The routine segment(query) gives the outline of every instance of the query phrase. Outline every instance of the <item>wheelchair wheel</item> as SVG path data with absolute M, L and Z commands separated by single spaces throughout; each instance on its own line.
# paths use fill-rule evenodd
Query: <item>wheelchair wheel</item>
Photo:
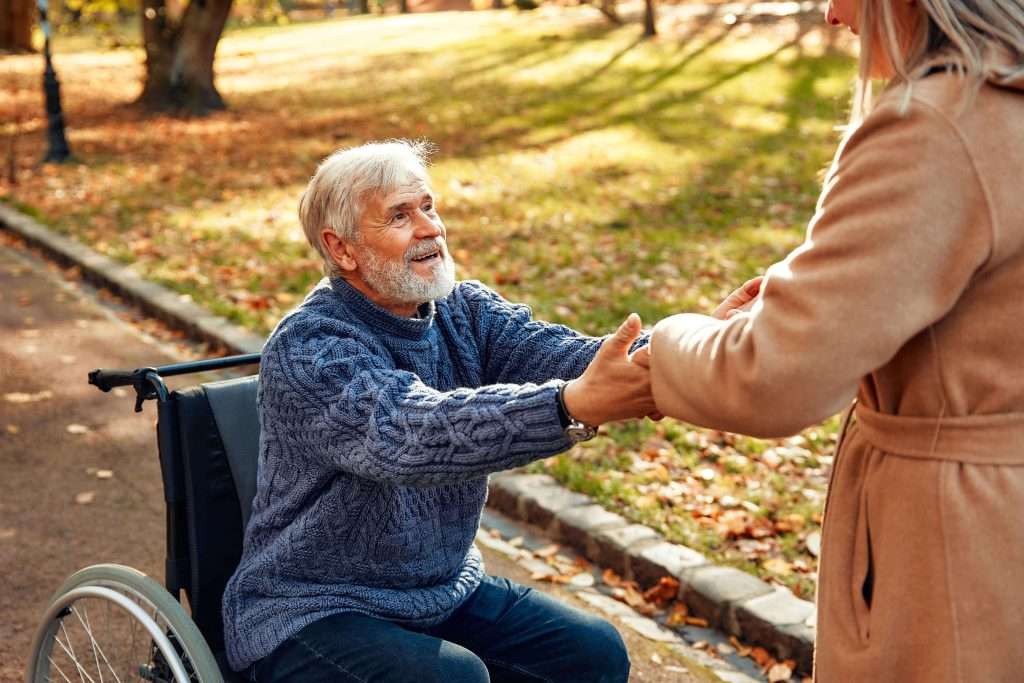
M 27 683 L 58 681 L 150 681 L 156 683 L 223 683 L 219 668 L 199 630 L 180 604 L 159 584 L 141 572 L 121 565 L 105 564 L 91 566 L 72 575 L 57 592 L 51 602 L 34 640 L 26 678 Z

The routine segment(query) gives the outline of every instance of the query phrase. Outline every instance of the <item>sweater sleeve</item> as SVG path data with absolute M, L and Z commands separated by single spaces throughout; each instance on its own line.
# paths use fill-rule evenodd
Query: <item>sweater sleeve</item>
M 294 327 L 266 350 L 261 370 L 261 407 L 263 423 L 286 451 L 305 458 L 308 453 L 330 467 L 369 479 L 410 486 L 430 486 L 475 478 L 561 452 L 570 446 L 558 420 L 555 397 L 557 384 L 497 384 L 474 389 L 439 391 L 424 384 L 415 374 L 395 368 L 388 354 L 366 338 Z
M 888 362 L 904 344 L 948 313 L 991 253 L 992 224 L 985 192 L 958 131 L 941 112 L 916 101 L 904 117 L 891 104 L 878 109 L 847 140 L 838 153 L 804 243 L 766 273 L 761 300 L 748 312 L 725 321 L 689 314 L 670 317 L 657 324 L 652 339 L 652 391 L 661 412 L 695 424 L 764 437 L 791 434 L 840 410 L 854 397 L 860 379 Z
M 578 377 L 592 360 L 605 337 L 590 337 L 566 326 L 532 319 L 532 310 L 527 305 L 511 303 L 479 282 L 465 282 L 463 290 L 477 338 L 480 342 L 484 371 L 485 383 L 514 383 L 527 382 L 542 383 L 552 379 L 569 380 Z M 634 350 L 648 343 L 649 333 L 644 333 L 630 348 Z

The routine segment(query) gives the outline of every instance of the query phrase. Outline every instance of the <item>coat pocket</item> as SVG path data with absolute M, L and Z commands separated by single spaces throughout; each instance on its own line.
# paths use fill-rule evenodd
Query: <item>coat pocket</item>
M 858 635 L 862 643 L 867 643 L 870 639 L 870 620 L 871 606 L 874 590 L 875 575 L 873 563 L 872 543 L 868 499 L 869 486 L 863 481 L 859 494 L 859 502 L 853 543 L 849 591 L 851 610 Z

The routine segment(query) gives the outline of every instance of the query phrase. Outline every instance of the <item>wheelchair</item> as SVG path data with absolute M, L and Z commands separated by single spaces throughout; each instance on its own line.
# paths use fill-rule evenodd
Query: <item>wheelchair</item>
M 158 449 L 166 506 L 166 562 L 164 587 L 144 574 L 124 565 L 104 564 L 87 567 L 70 576 L 52 598 L 33 641 L 26 676 L 27 683 L 48 681 L 188 683 L 235 683 L 244 679 L 230 670 L 225 660 L 221 602 L 223 592 L 241 557 L 243 535 L 255 493 L 259 434 L 256 406 L 257 375 L 207 383 L 169 392 L 162 378 L 259 364 L 259 353 L 130 370 L 93 370 L 88 382 L 105 392 L 121 386 L 135 388 L 135 411 L 140 413 L 145 401 L 156 400 Z M 182 592 L 191 610 L 181 605 Z

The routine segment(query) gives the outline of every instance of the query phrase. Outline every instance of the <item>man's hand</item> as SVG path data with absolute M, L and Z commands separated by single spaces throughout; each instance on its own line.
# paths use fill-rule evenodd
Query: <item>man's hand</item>
M 728 320 L 740 312 L 750 310 L 760 293 L 763 276 L 759 276 L 745 282 L 741 287 L 733 291 L 712 313 L 712 317 L 724 320 Z
M 651 395 L 648 363 L 634 361 L 629 354 L 629 348 L 641 333 L 641 319 L 633 312 L 620 326 L 615 333 L 604 341 L 593 359 L 581 376 L 567 383 L 563 396 L 566 409 L 572 417 L 586 424 L 596 427 L 610 421 L 654 415 L 657 410 Z

